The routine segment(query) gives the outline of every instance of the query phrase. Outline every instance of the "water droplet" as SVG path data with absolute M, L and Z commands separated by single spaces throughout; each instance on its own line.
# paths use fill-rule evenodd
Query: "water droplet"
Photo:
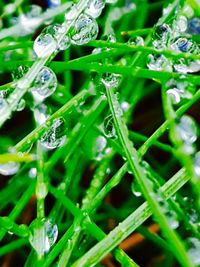
M 200 34 L 200 18 L 195 17 L 195 18 L 190 19 L 188 22 L 188 32 L 192 34 Z
M 100 16 L 104 7 L 105 7 L 105 0 L 90 0 L 87 7 L 85 11 L 85 13 L 93 17 L 94 18 L 96 18 Z
M 200 152 L 198 152 L 195 154 L 194 161 L 194 170 L 197 176 L 200 176 Z
M 131 183 L 131 190 L 134 196 L 138 197 L 142 196 L 142 194 L 137 183 L 134 181 Z
M 136 46 L 144 46 L 144 39 L 142 37 L 138 36 L 135 38 L 131 38 L 128 40 L 128 44 Z
M 45 33 L 43 32 L 35 39 L 33 47 L 35 54 L 40 58 L 47 57 L 51 55 L 56 49 L 57 47 L 57 43 L 53 36 L 48 33 Z
M 38 74 L 35 79 L 32 86 L 31 91 L 36 101 L 41 102 L 46 98 L 53 94 L 55 92 L 57 85 L 57 78 L 55 74 L 51 69 L 47 67 L 43 67 Z
M 64 135 L 65 129 L 65 120 L 62 118 L 57 118 L 59 119 L 55 119 L 52 125 L 48 131 L 41 137 L 41 142 L 42 146 L 49 150 L 54 149 L 58 147 L 63 146 L 66 141 L 66 136 Z
M 35 177 L 36 179 L 37 173 L 37 169 L 36 168 L 32 168 L 28 171 L 30 172 L 28 173 L 30 178 L 34 179 Z
M 170 28 L 169 25 L 164 23 L 165 24 L 157 25 L 154 27 L 153 38 L 156 39 L 161 39 L 165 41 L 170 32 Z
M 165 56 L 161 55 L 154 55 L 150 54 L 148 57 L 147 65 L 149 69 L 154 70 L 161 71 L 165 71 L 172 72 L 173 68 L 172 69 L 172 64 L 171 60 L 166 58 Z
M 187 24 L 188 22 L 186 17 L 184 16 L 178 16 L 178 17 L 173 26 L 174 30 L 180 33 L 183 32 L 185 32 L 187 29 L 188 24 L 187 26 Z
M 93 147 L 94 159 L 98 161 L 102 160 L 102 159 L 106 153 L 106 150 L 107 142 L 106 138 L 102 136 L 98 136 Z
M 187 242 L 189 246 L 188 251 L 188 255 L 191 260 L 195 266 L 199 266 L 200 264 L 200 240 L 194 237 L 192 237 L 187 239 Z
M 104 129 L 104 133 L 107 138 L 112 138 L 110 139 L 116 138 L 116 130 L 115 130 L 113 117 L 114 116 L 110 115 L 106 117 L 103 124 Z
M 23 99 L 21 99 L 18 104 L 16 110 L 17 111 L 22 111 L 25 107 L 26 105 L 26 101 Z
M 36 195 L 38 199 L 43 199 L 47 196 L 48 192 L 48 187 L 47 183 L 39 183 L 38 185 L 37 183 L 36 190 Z
M 178 52 L 193 52 L 195 49 L 195 47 L 192 41 L 191 42 L 188 38 L 184 37 L 179 37 L 172 41 L 172 42 L 171 46 L 170 46 L 173 51 Z
M 130 106 L 130 104 L 128 102 L 124 101 L 121 103 L 121 110 L 122 108 L 123 112 L 127 112 L 129 110 Z
M 49 116 L 50 116 L 50 111 L 48 106 L 42 103 L 38 105 L 37 105 L 34 110 L 34 117 L 36 121 L 39 125 L 44 124 Z
M 30 226 L 31 234 L 29 238 L 29 241 L 30 243 L 37 253 L 39 258 L 40 258 L 46 253 L 50 250 L 51 246 L 56 242 L 58 235 L 58 229 L 57 225 L 52 223 L 51 220 L 44 218 L 42 219 L 36 219 L 32 222 Z
M 119 74 L 109 73 L 104 73 L 102 76 L 101 81 L 104 85 L 105 86 L 108 88 L 115 88 L 119 86 L 121 80 L 121 76 Z
M 48 1 L 48 5 L 50 8 L 54 8 L 60 5 L 61 5 L 61 0 L 48 0 L 47 3 Z
M 177 229 L 179 227 L 179 223 L 177 215 L 173 210 L 169 210 L 165 212 L 165 216 L 166 216 L 168 222 L 172 229 Z
M 65 50 L 69 48 L 71 44 L 71 40 L 68 36 L 64 36 L 60 42 L 58 46 L 58 49 L 62 51 L 63 50 Z
M 197 139 L 198 133 L 198 129 L 196 123 L 193 118 L 187 115 L 183 115 L 185 116 L 182 116 L 178 124 L 177 123 L 176 129 L 177 133 L 183 142 L 190 145 L 194 143 Z
M 74 27 L 71 33 L 71 39 L 72 43 L 78 45 L 82 45 L 87 43 L 92 40 L 96 39 L 96 38 L 98 34 L 98 25 L 95 19 L 85 14 L 81 14 L 75 22 Z
M 17 173 L 19 169 L 20 165 L 19 163 L 13 162 L 7 162 L 9 163 L 1 164 L 0 165 L 0 174 L 4 175 L 5 176 L 13 175 Z

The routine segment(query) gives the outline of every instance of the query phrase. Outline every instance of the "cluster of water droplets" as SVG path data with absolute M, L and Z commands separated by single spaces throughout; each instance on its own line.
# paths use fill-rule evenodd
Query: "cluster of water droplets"
M 37 253 L 38 257 L 41 258 L 44 254 L 48 253 L 53 244 L 56 242 L 58 235 L 58 229 L 57 225 L 52 223 L 52 221 L 46 218 L 40 219 L 38 218 L 34 220 L 29 227 L 31 232 L 29 239 L 29 241 L 30 243 Z
M 60 147 L 64 145 L 66 141 L 65 128 L 65 122 L 64 118 L 61 117 L 54 120 L 51 126 L 44 134 L 41 138 L 40 140 L 41 144 L 45 149 L 50 150 Z
M 158 22 L 154 29 L 153 42 L 153 47 L 157 50 L 169 50 L 176 54 L 183 53 L 190 53 L 194 55 L 198 55 L 200 51 L 199 44 L 192 39 L 192 36 L 199 33 L 200 18 L 194 17 L 194 15 L 191 11 L 191 7 L 186 3 L 185 6 L 177 15 L 173 22 L 168 23 L 162 23 Z M 162 55 L 149 55 L 148 60 L 148 67 L 153 70 L 173 71 L 184 74 L 189 73 L 198 72 L 200 69 L 200 60 L 187 59 L 183 58 L 177 59 L 169 59 L 165 56 L 161 54 Z M 166 10 L 163 11 L 166 12 Z

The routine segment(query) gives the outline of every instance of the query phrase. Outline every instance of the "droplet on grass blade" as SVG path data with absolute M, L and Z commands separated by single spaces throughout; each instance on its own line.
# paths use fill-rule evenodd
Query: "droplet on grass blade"
M 197 140 L 198 134 L 198 129 L 196 123 L 193 118 L 187 115 L 183 115 L 185 116 L 182 116 L 179 122 L 176 127 L 176 129 L 177 133 L 183 142 L 187 144 L 192 144 Z
M 196 175 L 200 177 L 200 152 L 197 152 L 194 157 L 194 171 Z
M 43 67 L 38 74 L 35 79 L 32 86 L 31 91 L 35 100 L 38 102 L 42 102 L 43 100 L 51 95 L 55 92 L 57 85 L 57 78 L 55 74 L 51 69 L 47 67 Z
M 75 22 L 74 26 L 71 33 L 71 40 L 73 44 L 79 45 L 83 45 L 87 43 L 92 40 L 96 39 L 96 38 L 98 34 L 98 25 L 95 19 L 90 16 L 85 14 L 81 14 L 77 19 Z
M 40 258 L 46 253 L 50 250 L 51 246 L 56 242 L 58 235 L 58 229 L 57 225 L 52 223 L 51 220 L 44 218 L 42 219 L 36 219 L 32 222 L 30 226 L 31 234 L 29 238 L 29 241 L 30 243 L 37 253 L 39 258 Z
M 194 237 L 192 237 L 187 239 L 187 242 L 189 246 L 188 247 L 188 255 L 192 262 L 195 266 L 199 266 L 200 264 L 200 240 Z
M 5 176 L 13 175 L 17 173 L 19 170 L 20 165 L 19 163 L 11 162 L 7 162 L 9 163 L 1 164 L 0 165 L 0 174 L 4 175 Z
M 110 139 L 116 138 L 116 130 L 115 130 L 113 117 L 114 116 L 110 115 L 106 117 L 103 124 L 104 128 L 104 133 L 107 138 L 112 138 Z
M 65 131 L 65 120 L 62 118 L 57 118 L 59 119 L 55 119 L 51 127 L 47 131 L 41 138 L 41 143 L 43 147 L 49 150 L 51 150 L 61 146 L 63 146 L 66 141 L 66 137 L 64 133 Z
M 90 0 L 88 3 L 88 5 L 86 9 L 85 8 L 85 13 L 93 17 L 94 18 L 96 18 L 100 16 L 104 7 L 105 7 L 105 0 Z
M 104 73 L 102 76 L 101 81 L 104 85 L 105 87 L 110 88 L 115 88 L 119 86 L 121 80 L 121 76 L 119 74 L 109 73 Z
M 48 106 L 43 103 L 41 103 L 35 107 L 34 110 L 34 117 L 37 123 L 40 125 L 44 123 L 45 123 L 45 122 L 50 115 L 50 111 L 48 107 Z
M 195 17 L 195 18 L 190 19 L 188 22 L 188 32 L 192 34 L 200 34 L 200 18 Z
M 56 49 L 57 47 L 57 43 L 53 36 L 48 33 L 43 33 L 43 32 L 35 39 L 33 47 L 35 54 L 40 58 L 47 57 L 51 55 Z
M 135 197 L 139 197 L 143 195 L 142 194 L 137 183 L 138 182 L 133 181 L 131 184 L 131 190 L 133 194 Z

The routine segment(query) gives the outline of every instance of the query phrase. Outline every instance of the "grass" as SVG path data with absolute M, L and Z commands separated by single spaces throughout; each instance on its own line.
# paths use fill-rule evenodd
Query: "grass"
M 138 0 L 134 1 L 108 1 L 98 14 L 88 9 L 89 0 L 59 1 L 56 5 L 51 1 L 40 2 L 43 9 L 33 6 L 33 13 L 26 12 L 35 1 L 15 1 L 9 3 L 0 1 L 2 27 L 0 34 L 1 81 L 0 88 L 0 125 L 1 129 L 0 142 L 1 147 L 0 162 L 1 185 L 0 194 L 0 262 L 2 266 L 17 266 L 33 267 L 70 266 L 74 267 L 107 266 L 173 266 L 194 267 L 200 265 L 199 248 L 200 240 L 199 227 L 200 187 L 199 172 L 200 164 L 194 159 L 198 156 L 199 142 L 199 124 L 198 107 L 200 95 L 199 57 L 199 35 L 200 15 L 199 0 L 187 1 L 180 0 L 162 1 Z M 49 79 L 48 72 L 39 81 L 39 87 L 36 82 L 44 66 L 48 66 L 56 75 L 58 81 Z M 43 30 L 48 25 L 62 24 L 62 28 L 46 28 L 52 41 L 44 48 L 48 39 Z M 65 49 L 61 50 L 57 48 L 69 41 L 66 37 L 79 38 L 80 46 L 74 41 Z M 44 43 L 38 43 L 39 53 L 33 51 L 33 46 L 38 35 L 45 36 Z M 33 88 L 47 93 L 55 87 L 49 97 L 43 96 L 36 98 Z M 89 17 L 78 25 L 76 21 L 88 12 L 97 18 Z M 199 24 L 195 25 L 198 34 L 192 32 L 190 24 L 195 16 Z M 189 115 L 190 124 L 181 125 L 181 119 Z M 155 59 L 154 64 L 149 64 L 151 54 Z M 138 36 L 142 37 L 142 43 L 137 44 Z M 83 22 L 89 24 L 82 32 Z M 17 23 L 13 24 L 13 18 L 19 18 Z M 178 97 L 178 103 L 174 104 L 174 97 Z M 169 89 L 173 89 L 173 95 L 169 94 Z M 25 106 L 19 105 L 23 99 Z

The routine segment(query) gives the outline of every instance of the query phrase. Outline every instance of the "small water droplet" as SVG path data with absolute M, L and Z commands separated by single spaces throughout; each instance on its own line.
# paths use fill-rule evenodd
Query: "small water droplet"
M 134 181 L 131 183 L 131 190 L 134 196 L 138 197 L 142 196 L 142 194 L 137 183 Z
M 18 104 L 16 110 L 17 111 L 22 111 L 25 107 L 26 105 L 26 101 L 23 99 L 21 99 Z
M 58 235 L 58 229 L 57 225 L 52 223 L 51 220 L 44 218 L 42 219 L 36 219 L 32 222 L 30 226 L 31 234 L 29 238 L 29 241 L 30 243 L 37 253 L 39 258 L 41 257 L 50 250 L 51 246 L 56 242 Z
M 109 73 L 104 73 L 102 76 L 101 81 L 104 85 L 105 86 L 108 88 L 115 88 L 119 86 L 121 80 L 121 76 L 119 74 Z
M 103 124 L 104 129 L 104 133 L 107 138 L 111 138 L 112 139 L 116 138 L 116 130 L 115 130 L 113 117 L 114 116 L 110 115 L 106 117 Z
M 13 175 L 17 173 L 19 170 L 20 164 L 15 162 L 7 162 L 9 163 L 1 164 L 0 165 L 0 174 L 4 175 L 5 176 Z
M 172 69 L 172 64 L 171 60 L 166 58 L 165 56 L 161 55 L 154 55 L 150 54 L 148 57 L 147 64 L 148 68 L 152 70 L 161 71 L 165 71 L 172 72 L 173 68 Z
M 41 137 L 41 143 L 43 147 L 49 150 L 54 149 L 58 147 L 63 146 L 66 141 L 66 137 L 64 133 L 65 131 L 65 120 L 62 118 L 57 118 L 59 119 L 55 119 L 52 125 L 48 131 Z
M 102 160 L 102 159 L 106 153 L 106 150 L 107 142 L 106 138 L 102 136 L 98 136 L 95 143 L 93 147 L 94 159 L 98 161 Z
M 85 14 L 81 14 L 75 22 L 74 27 L 72 30 L 71 35 L 71 39 L 72 43 L 78 45 L 82 45 L 87 43 L 92 40 L 96 39 L 96 38 L 98 34 L 98 25 L 95 19 Z
M 50 111 L 48 106 L 43 103 L 42 103 L 38 105 L 37 105 L 34 110 L 34 117 L 36 121 L 39 125 L 44 124 L 49 116 L 50 116 Z
M 187 115 L 183 115 L 185 116 L 182 116 L 179 122 L 176 127 L 176 129 L 177 133 L 183 142 L 187 144 L 192 144 L 197 140 L 198 134 L 198 129 L 196 123 L 193 118 Z
M 43 67 L 38 74 L 35 79 L 32 86 L 31 91 L 35 100 L 39 102 L 41 102 L 46 98 L 53 94 L 55 92 L 57 85 L 57 78 L 55 74 L 51 69 L 47 67 Z
M 37 174 L 37 169 L 36 168 L 32 168 L 28 171 L 30 172 L 28 173 L 30 178 L 32 179 L 36 178 Z
M 195 266 L 199 266 L 200 264 L 200 240 L 194 237 L 190 237 L 192 238 L 188 238 L 187 240 L 188 246 L 189 244 L 188 251 L 188 255 L 191 260 Z
M 63 50 L 65 50 L 69 48 L 71 44 L 71 40 L 68 36 L 64 36 L 60 42 L 58 46 L 58 49 L 62 51 Z
M 85 11 L 85 13 L 93 17 L 94 18 L 96 18 L 100 16 L 104 7 L 105 7 L 105 0 L 90 0 L 88 3 L 88 5 Z
M 45 33 L 43 32 L 35 39 L 33 47 L 35 54 L 40 58 L 47 57 L 51 55 L 56 49 L 57 47 L 57 43 L 54 38 L 53 36 L 48 33 Z

